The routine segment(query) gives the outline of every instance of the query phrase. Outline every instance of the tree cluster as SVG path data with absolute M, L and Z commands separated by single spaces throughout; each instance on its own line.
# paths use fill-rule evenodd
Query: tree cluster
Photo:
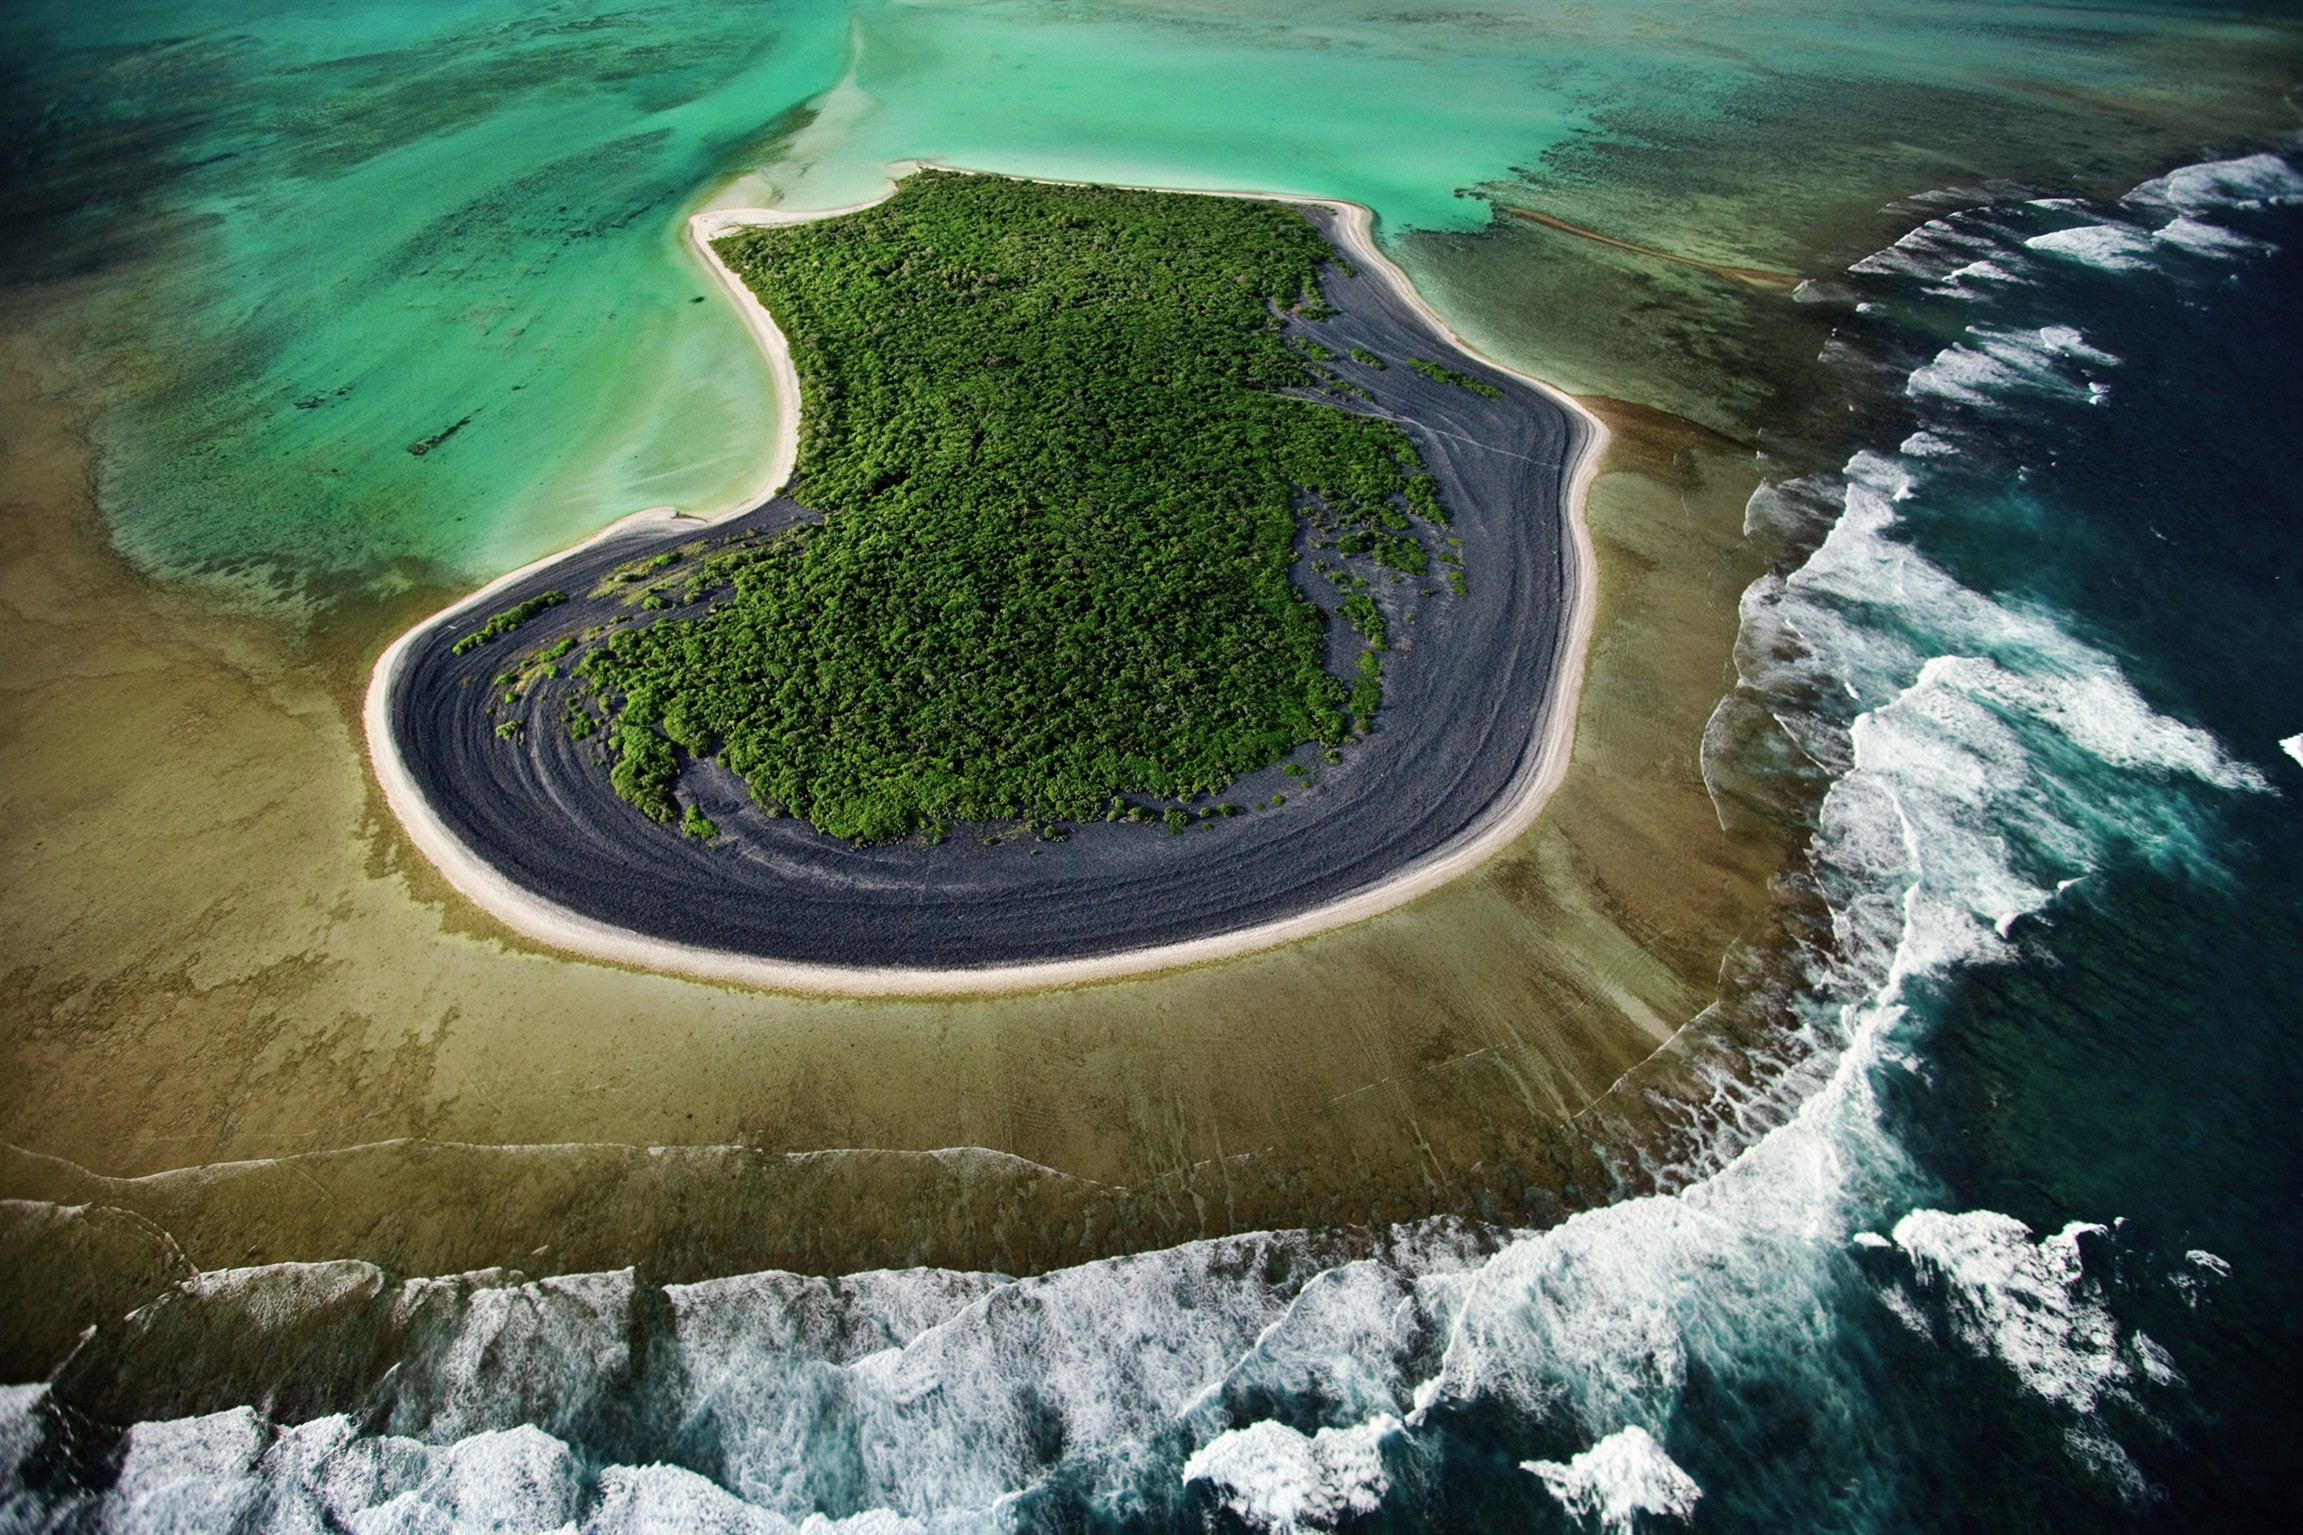
M 1502 391 L 1496 385 L 1422 358 L 1410 358 L 1409 366 L 1436 382 L 1454 385 L 1491 398 L 1499 397 Z
M 1174 802 L 1214 791 L 1310 740 L 1336 745 L 1372 715 L 1380 692 L 1371 655 L 1349 689 L 1323 668 L 1328 618 L 1289 578 L 1300 520 L 1365 531 L 1387 560 L 1413 569 L 1397 530 L 1441 512 L 1413 446 L 1394 423 L 1301 397 L 1308 364 L 1284 339 L 1287 318 L 1327 314 L 1317 285 L 1334 252 L 1298 211 L 1277 203 L 919 172 L 882 205 L 836 219 L 729 235 L 716 248 L 763 301 L 790 342 L 805 402 L 792 496 L 823 522 L 707 557 L 680 595 L 706 609 L 612 632 L 580 663 L 610 726 L 615 792 L 662 821 L 678 819 L 676 747 L 724 762 L 762 802 L 846 839 L 884 841 L 952 821 L 1089 819 L 1128 793 Z
M 463 655 L 514 630 L 537 614 L 567 601 L 567 594 L 555 590 L 546 592 L 493 615 L 477 629 L 456 641 L 451 647 L 452 654 Z

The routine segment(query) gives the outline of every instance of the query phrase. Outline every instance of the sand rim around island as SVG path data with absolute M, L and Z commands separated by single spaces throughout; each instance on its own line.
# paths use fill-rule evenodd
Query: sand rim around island
M 1128 188 L 1286 202 L 1330 210 L 1341 254 L 1389 288 L 1441 339 L 1481 365 L 1526 383 L 1585 427 L 1561 496 L 1568 566 L 1562 598 L 1564 641 L 1538 721 L 1509 786 L 1454 838 L 1349 894 L 1292 915 L 1201 937 L 1086 957 L 969 967 L 846 966 L 775 959 L 651 937 L 571 910 L 517 884 L 464 842 L 439 816 L 414 779 L 392 729 L 390 701 L 396 681 L 418 648 L 440 629 L 580 551 L 638 528 L 688 521 L 706 527 L 741 515 L 778 494 L 796 466 L 800 401 L 799 379 L 786 339 L 760 300 L 718 257 L 710 241 L 747 227 L 806 223 L 862 211 L 895 194 L 893 187 L 880 199 L 824 210 L 716 209 L 689 217 L 684 239 L 730 301 L 768 363 L 776 410 L 775 436 L 767 473 L 753 493 L 704 515 L 661 506 L 620 519 L 571 547 L 507 573 L 408 630 L 383 652 L 372 673 L 362 716 L 373 769 L 387 802 L 420 851 L 460 893 L 517 933 L 582 958 L 709 981 L 789 992 L 852 997 L 957 996 L 1068 987 L 1224 960 L 1287 944 L 1379 916 L 1470 872 L 1511 845 L 1532 826 L 1566 775 L 1596 605 L 1596 560 L 1585 514 L 1588 492 L 1609 437 L 1605 424 L 1565 392 L 1473 350 L 1437 313 L 1375 243 L 1373 211 L 1356 203 L 1297 195 L 1178 187 Z M 895 168 L 972 169 L 910 161 Z

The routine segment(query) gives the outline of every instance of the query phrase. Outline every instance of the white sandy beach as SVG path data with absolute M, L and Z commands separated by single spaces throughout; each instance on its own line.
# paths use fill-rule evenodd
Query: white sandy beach
M 716 209 L 688 219 L 686 242 L 712 274 L 767 360 L 774 389 L 776 432 L 767 471 L 754 493 L 701 515 L 657 507 L 620 520 L 574 547 L 506 574 L 403 634 L 379 657 L 365 698 L 364 724 L 374 771 L 385 798 L 416 845 L 458 891 L 519 934 L 554 948 L 608 963 L 772 990 L 839 996 L 957 996 L 1067 987 L 1224 960 L 1315 936 L 1388 912 L 1480 866 L 1526 833 L 1566 776 L 1596 603 L 1595 555 L 1585 518 L 1586 496 L 1609 438 L 1605 425 L 1570 397 L 1542 381 L 1476 352 L 1429 306 L 1374 241 L 1372 210 L 1357 204 L 1283 194 L 1147 186 L 1147 190 L 1258 198 L 1331 208 L 1346 256 L 1390 287 L 1455 348 L 1483 365 L 1518 378 L 1584 422 L 1589 435 L 1571 471 L 1563 503 L 1573 554 L 1565 602 L 1566 642 L 1540 722 L 1510 788 L 1463 834 L 1376 884 L 1289 918 L 1184 942 L 1071 960 L 982 968 L 852 968 L 787 962 L 663 941 L 585 917 L 518 887 L 451 833 L 419 791 L 389 727 L 389 700 L 394 682 L 414 649 L 439 627 L 488 604 L 500 591 L 636 524 L 690 518 L 702 526 L 736 516 L 771 498 L 791 477 L 798 448 L 799 381 L 786 339 L 758 299 L 714 253 L 710 241 L 742 227 L 804 223 L 859 211 L 883 199 L 825 210 Z

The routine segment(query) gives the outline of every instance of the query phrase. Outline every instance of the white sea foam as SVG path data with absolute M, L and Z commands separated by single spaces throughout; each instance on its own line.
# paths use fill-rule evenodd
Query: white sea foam
M 2026 280 L 1993 260 L 1985 259 L 1972 262 L 1948 274 L 1947 281 L 1953 283 L 1973 281 L 2018 282 Z
M 2229 1277 L 2232 1271 L 2228 1262 L 2215 1254 L 2201 1249 L 2192 1249 L 2185 1254 L 2185 1268 L 2176 1271 L 2171 1281 L 2186 1305 L 2195 1308 L 2214 1286 Z
M 599 1476 L 599 1503 L 581 1525 L 581 1535 L 928 1535 L 929 1526 L 884 1509 L 869 1510 L 837 1520 L 813 1513 L 798 1524 L 736 1498 L 705 1477 L 681 1467 L 657 1464 L 641 1467 L 611 1466 Z
M 1523 1468 L 1539 1477 L 1562 1506 L 1579 1519 L 1597 1519 L 1602 1529 L 1628 1535 L 1640 1515 L 1689 1520 L 1702 1494 L 1699 1486 L 1672 1460 L 1644 1427 L 1629 1425 L 1564 1463 L 1536 1461 L 1523 1463 Z
M 405 1282 L 393 1300 L 393 1318 L 411 1340 L 398 1370 L 390 1431 L 436 1444 L 510 1423 L 536 1423 L 556 1431 L 577 1420 L 602 1393 L 614 1389 L 628 1365 L 633 1272 L 626 1270 L 514 1283 L 497 1271 Z
M 693 1471 L 665 1465 L 605 1467 L 588 1516 L 577 1458 L 565 1443 L 529 1425 L 476 1434 L 444 1448 L 392 1436 L 362 1437 L 349 1419 L 338 1415 L 277 1432 L 246 1408 L 207 1417 L 137 1426 L 117 1483 L 97 1509 L 97 1528 L 112 1535 L 236 1528 L 258 1535 L 315 1535 L 330 1529 L 373 1535 L 535 1535 L 580 1529 L 586 1535 L 923 1535 L 924 1526 L 883 1509 L 835 1521 L 816 1514 L 798 1524 L 745 1503 Z
M 2090 344 L 2076 327 L 2052 325 L 2032 330 L 1977 325 L 1968 328 L 1971 341 L 1952 345 L 1909 376 L 1905 391 L 1914 398 L 1934 396 L 1970 405 L 1991 405 L 2001 396 L 2022 390 L 2077 399 L 2088 394 L 2090 381 L 2080 364 L 2101 368 L 2117 366 L 2118 358 Z
M 2081 331 L 2074 326 L 2050 324 L 2027 334 L 2036 337 L 2037 349 L 2048 354 L 2078 359 L 2104 366 L 2117 365 L 2119 358 L 2089 344 Z M 2020 352 L 2028 353 L 2030 346 L 2026 333 L 2019 331 L 1982 331 L 1978 333 L 1984 333 Z
M 1186 1484 L 1203 1480 L 1216 1490 L 1224 1505 L 1253 1528 L 1283 1535 L 1302 1530 L 1329 1528 L 1350 1516 L 1373 1513 L 1390 1485 L 1380 1452 L 1381 1441 L 1399 1429 L 1399 1420 L 1385 1415 L 1347 1429 L 1322 1428 L 1310 1437 L 1270 1419 L 1219 1435 L 1188 1458 L 1181 1474 Z
M 1844 515 L 1814 556 L 1767 600 L 1777 622 L 1806 649 L 1808 659 L 1779 662 L 1779 678 L 1749 678 L 1761 686 L 1819 682 L 1804 673 L 1820 670 L 1885 703 L 1850 722 L 1844 749 L 1833 746 L 1829 720 L 1802 721 L 1813 754 L 1853 765 L 1828 793 L 1821 814 L 1826 869 L 1846 892 L 1839 937 L 1855 951 L 1874 952 L 1889 939 L 1925 966 L 1997 956 L 2008 924 L 2052 899 L 2057 885 L 2092 869 L 2109 846 L 2179 847 L 2182 829 L 2151 785 L 2181 775 L 2230 791 L 2265 787 L 2255 769 L 2229 758 L 2208 734 L 2153 712 L 2109 657 L 2075 640 L 2047 618 L 2016 611 L 1969 590 L 1894 537 L 1895 499 L 1913 483 L 1892 461 L 1861 453 L 1848 466 Z M 2094 783 L 2104 769 L 2136 775 L 2138 792 L 2106 801 Z
M 2031 237 L 2024 242 L 2027 248 L 2115 271 L 2150 269 L 2154 264 L 2151 237 L 2131 227 L 2114 223 L 2080 226 Z
M 2052 1403 L 2080 1412 L 2091 1412 L 2105 1392 L 2133 1378 L 2118 1327 L 2099 1285 L 2088 1282 L 2080 1249 L 2081 1236 L 2105 1234 L 2104 1226 L 2074 1222 L 2053 1236 L 2034 1241 L 2031 1229 L 2011 1217 L 1989 1210 L 1952 1214 L 1923 1208 L 1900 1219 L 1891 1235 L 1924 1281 L 1944 1289 L 1954 1334 L 1973 1351 L 1997 1358 L 2009 1366 L 2026 1389 Z
M 703 1476 L 676 1466 L 654 1465 L 643 1467 L 612 1467 L 600 1475 L 600 1503 L 583 1527 L 584 1535 L 792 1535 L 796 1527 L 787 1520 L 742 1502 Z
M 98 1521 L 105 1530 L 138 1531 L 225 1529 L 247 1518 L 260 1504 L 265 1488 L 254 1471 L 271 1438 L 270 1428 L 246 1406 L 203 1417 L 137 1424 L 129 1430 L 125 1455 L 116 1480 L 98 1506 Z
M 1453 1289 L 1434 1275 L 1424 1283 L 1423 1304 L 1418 1304 L 1418 1287 L 1388 1264 L 1361 1259 L 1317 1275 L 1204 1398 L 1210 1405 L 1226 1401 L 1275 1401 L 1326 1404 L 1326 1416 L 1347 1425 L 1399 1411 L 1400 1360 L 1423 1327 L 1425 1310 L 1452 1302 Z
M 2103 1226 L 2074 1222 L 2055 1235 L 2034 1241 L 2028 1226 L 1991 1210 L 1957 1214 L 1918 1209 L 1897 1223 L 1894 1242 L 1911 1258 L 1919 1286 L 1939 1293 L 1955 1342 L 1978 1355 L 2006 1364 L 2023 1388 L 2069 1415 L 2063 1439 L 2073 1458 L 2133 1503 L 2149 1499 L 2150 1487 L 2127 1453 L 2094 1415 L 2106 1398 L 2134 1402 L 2133 1388 L 2142 1382 L 2161 1389 L 2180 1386 L 2184 1379 L 2172 1356 L 2147 1334 L 2121 1326 L 2099 1285 L 2087 1272 L 2080 1239 L 2108 1234 Z
M 1964 345 L 1956 344 L 1940 352 L 1933 361 L 1912 373 L 1906 383 L 1907 392 L 1915 395 L 1932 395 L 1976 405 L 1988 404 L 1993 393 L 2019 385 L 2023 381 L 2017 372 L 2002 362 Z
M 2152 238 L 2163 244 L 2171 245 L 2199 255 L 2221 258 L 2234 258 L 2262 254 L 2272 249 L 2268 244 L 2189 216 L 2181 216 L 2156 230 Z
M 771 1272 L 666 1288 L 689 1356 L 710 1374 L 690 1385 L 706 1392 L 738 1350 L 769 1348 L 781 1354 L 799 1354 L 841 1364 L 904 1345 L 1010 1280 L 994 1274 L 923 1269 L 850 1275 L 836 1279 Z
M 2278 154 L 2260 154 L 2185 168 L 2134 188 L 2124 202 L 2153 220 L 2150 225 L 2106 218 L 2017 239 L 2014 231 L 1994 226 L 1987 212 L 1956 212 L 1916 226 L 1894 245 L 1852 264 L 1852 274 L 1917 279 L 1931 297 L 1956 300 L 1977 297 L 1988 286 L 2004 291 L 2033 282 L 2028 253 L 2121 273 L 2158 268 L 2161 252 L 2171 249 L 2220 260 L 2262 254 L 2271 247 L 2202 216 L 2215 212 L 2303 200 L 2303 171 Z M 2080 198 L 2032 199 L 2026 206 L 2046 212 L 2084 212 L 2089 206 Z M 1861 299 L 1859 311 L 1876 312 L 1878 305 Z
M 24 1461 L 40 1440 L 40 1429 L 32 1417 L 48 1393 L 46 1384 L 0 1386 L 0 1516 L 6 1516 L 11 1501 L 23 1492 L 22 1473 Z
M 283 1534 L 346 1528 L 362 1534 L 485 1531 L 527 1535 L 573 1526 L 581 1485 L 575 1457 L 564 1443 L 529 1425 L 476 1434 L 444 1449 L 390 1436 L 362 1437 L 347 1417 L 336 1416 L 277 1431 L 246 1407 L 207 1417 L 136 1425 L 118 1480 L 98 1507 L 98 1527 L 110 1533 L 237 1528 Z
M 2265 204 L 2303 201 L 2303 174 L 2278 154 L 2261 153 L 2239 158 L 2186 166 L 2140 185 L 2127 195 L 2128 202 L 2170 207 L 2191 214 L 2221 209 L 2258 207 Z
M 336 1414 L 281 1431 L 258 1466 L 269 1489 L 273 1526 L 284 1531 L 340 1527 L 385 1529 L 421 1508 L 433 1513 L 433 1522 L 443 1522 L 437 1511 L 408 1497 L 431 1478 L 435 1451 L 412 1440 L 386 1435 L 363 1438 L 350 1417 Z
M 1906 457 L 1921 458 L 1945 458 L 1958 456 L 1959 449 L 1956 443 L 1930 430 L 1923 429 L 1910 434 L 1899 446 L 1898 451 Z
M 1808 493 L 1808 487 L 1797 481 L 1780 483 L 1761 483 L 1747 500 L 1743 528 L 1746 538 L 1781 540 L 1808 543 L 1828 530 L 1836 510 L 1822 498 Z
M 429 1456 L 426 1475 L 415 1488 L 354 1514 L 348 1521 L 360 1535 L 381 1535 L 385 1531 L 489 1531 L 512 1535 L 536 1535 L 573 1526 L 579 1509 L 580 1478 L 577 1462 L 566 1444 L 529 1424 L 509 1429 L 476 1434 Z
M 1647 1268 L 1666 1273 L 1704 1267 L 1709 1286 L 1759 1260 L 1752 1169 L 1781 1165 L 1773 1191 L 1824 1231 L 1855 1192 L 1847 1174 L 1892 1182 L 1901 1154 L 1870 1116 L 1867 1071 L 1900 1055 L 1903 993 L 1913 976 L 2005 958 L 2013 922 L 2044 907 L 2115 845 L 2157 850 L 2182 840 L 2181 816 L 2157 786 L 2179 776 L 2233 792 L 2263 788 L 2263 779 L 2199 730 L 2155 713 L 2110 660 L 2044 617 L 2009 608 L 1960 585 L 1894 536 L 1898 503 L 1916 494 L 1913 478 L 1892 460 L 1861 453 L 1847 467 L 1843 515 L 1806 565 L 1787 579 L 1754 587 L 1759 604 L 1806 653 L 1788 658 L 1779 644 L 1763 688 L 1842 682 L 1861 697 L 1887 699 L 1841 727 L 1814 715 L 1797 725 L 1824 761 L 1834 754 L 1828 735 L 1844 727 L 1848 768 L 1825 796 L 1816 851 L 1846 975 L 1874 975 L 1872 1001 L 1849 1009 L 1848 1061 L 1788 1124 L 1685 1199 L 1711 1212 L 1734 1205 L 1733 1239 L 1689 1220 L 1659 1221 L 1660 1204 L 1594 1213 L 1593 1220 L 1641 1221 Z M 2089 1418 L 2102 1395 L 2140 1379 L 2163 1385 L 2179 1378 L 2174 1362 L 2139 1334 L 2120 1339 L 2105 1302 L 2081 1278 L 2078 1227 L 2038 1244 L 2008 1216 L 1923 1211 L 1895 1225 L 1895 1244 L 1928 1273 L 1957 1342 L 2007 1362 L 2028 1389 L 2077 1418 L 2069 1433 L 2073 1456 L 2134 1496 L 2142 1483 L 2123 1453 Z M 1619 1393 L 1615 1411 L 1650 1422 L 1674 1391 L 1668 1350 L 1646 1349 L 1661 1368 L 1643 1393 Z M 2104 359 L 2077 334 L 2037 332 L 2035 352 Z M 1892 1313 L 1925 1336 L 1933 1331 L 1921 1304 L 1892 1286 L 1882 1295 Z M 1619 1314 L 1654 1305 L 1633 1275 L 1612 1273 Z M 1739 1325 L 1749 1328 L 1765 1297 L 1738 1295 Z M 1541 1317 L 1528 1317 L 1511 1331 L 1544 1335 Z M 1760 1336 L 1797 1332 L 1786 1323 L 1749 1329 Z M 1776 1248 L 1779 1272 L 1800 1259 Z M 1552 1235 L 1564 1242 L 1584 1216 Z
M 907 1342 L 844 1363 L 780 1341 L 794 1336 L 779 1315 L 751 1334 L 721 1325 L 691 1287 L 675 1304 L 675 1330 L 689 1387 L 681 1415 L 714 1445 L 731 1489 L 748 1500 L 795 1518 L 823 1506 L 888 1507 L 914 1516 L 984 1509 L 1032 1485 L 1067 1453 L 1089 1469 L 1089 1491 L 1113 1496 L 1152 1468 L 1151 1447 L 1224 1376 L 1287 1309 L 1284 1298 L 1264 1284 L 1226 1279 L 1290 1249 L 1291 1238 L 1258 1235 L 1102 1262 L 996 1286 Z
M 1938 280 L 1971 261 L 1987 256 L 1997 243 L 1990 235 L 1969 230 L 1948 219 L 1932 219 L 1909 231 L 1893 245 L 1853 263 L 1848 271 L 1866 275 L 1896 275 Z
M 1638 1227 L 1599 1245 L 1641 1251 L 1641 1264 L 1594 1278 L 1586 1261 L 1506 1326 L 1489 1319 L 1487 1299 L 1522 1248 L 1491 1264 L 1458 1332 L 1476 1346 L 1462 1373 L 1485 1369 L 1504 1338 L 1532 1339 L 1542 1354 L 1563 1325 L 1544 1313 L 1580 1284 L 1611 1291 L 1619 1329 L 1653 1334 L 1660 1307 L 1649 1275 L 1702 1271 L 1749 1337 L 1797 1335 L 1795 1323 L 1764 1320 L 1765 1293 L 1738 1291 L 1725 1277 L 1756 1267 L 1788 1274 L 1817 1259 L 1762 1235 L 1803 1219 L 1823 1233 L 1865 1184 L 1895 1183 L 1901 1157 L 1868 1110 L 1868 1072 L 1901 1057 L 1902 995 L 1913 976 L 2006 957 L 2013 922 L 2046 906 L 2116 846 L 2163 852 L 2185 847 L 2183 811 L 2161 789 L 2172 778 L 2244 793 L 2265 781 L 2200 730 L 2154 712 L 2112 661 L 2045 617 L 2002 605 L 1962 586 L 1895 536 L 1899 505 L 1921 491 L 1898 462 L 1865 452 L 1848 463 L 1841 517 L 1801 570 L 1751 589 L 1737 666 L 1760 693 L 1795 704 L 1778 715 L 1817 759 L 1846 765 L 1819 813 L 1818 872 L 1833 907 L 1840 973 L 1871 987 L 1871 1000 L 1848 1009 L 1847 1059 L 1786 1125 L 1683 1201 L 1726 1220 L 1726 1230 L 1651 1200 L 1579 1217 L 1538 1242 L 1567 1247 L 1585 1221 Z M 2037 1244 L 2004 1215 L 1927 1213 L 1895 1228 L 1898 1246 L 1934 1265 L 1937 1306 L 1952 1308 L 1958 1341 L 2009 1362 L 2029 1389 L 2083 1420 L 2111 1387 L 2176 1381 L 2176 1363 L 2140 1334 L 2106 1344 L 2107 1307 L 2076 1278 L 2078 1231 Z M 1966 354 L 2018 376 L 2062 359 L 2109 367 L 2115 360 L 2067 328 L 1997 333 Z M 1668 1414 L 1685 1326 L 1638 1349 L 1653 1366 L 1647 1380 L 1620 1376 L 1592 1427 Z M 2071 1453 L 2133 1495 L 2141 1484 L 2123 1452 L 2097 1428 L 2074 1424 Z M 1794 701 L 1842 692 L 1883 701 L 1842 725 Z M 1881 1295 L 1892 1313 L 1926 1336 L 1933 1330 L 1920 1303 L 1892 1286 Z M 1753 1170 L 1772 1166 L 1773 1215 L 1763 1215 Z M 1587 1387 L 1557 1379 L 1559 1402 L 1590 1401 Z M 1906 452 L 1925 459 L 1935 444 L 1907 439 Z
M 308 1263 L 288 1263 L 205 1271 L 192 1276 L 178 1287 L 183 1293 L 200 1301 L 228 1301 L 246 1322 L 265 1328 L 296 1322 L 314 1310 L 352 1300 L 365 1300 L 379 1293 L 385 1277 L 378 1267 L 355 1259 Z
M 1996 260 L 1987 258 L 1971 261 L 1945 274 L 1939 282 L 1925 290 L 1932 295 L 1943 297 L 1963 297 L 1971 292 L 1969 285 L 1976 283 L 2020 284 L 2031 281 Z
M 2211 734 L 2156 714 L 2108 658 L 2074 645 L 2060 668 L 2044 674 L 2023 675 L 1984 663 L 1961 660 L 1936 663 L 1959 672 L 1960 684 L 1972 696 L 2005 714 L 2021 713 L 2054 728 L 2078 748 L 2110 766 L 2152 775 L 2183 774 L 2226 790 L 2266 790 L 2269 784 L 2253 766 L 2227 757 Z

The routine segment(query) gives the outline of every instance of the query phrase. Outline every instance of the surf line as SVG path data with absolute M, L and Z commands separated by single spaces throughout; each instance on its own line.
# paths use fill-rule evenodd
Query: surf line
M 1508 215 L 1600 244 L 1671 263 L 1699 269 L 1762 289 L 1789 293 L 1805 280 L 1798 275 L 1763 269 L 1737 267 L 1703 260 L 1613 237 L 1534 209 L 1500 203 L 1493 205 Z
M 1475 351 L 1439 315 L 1375 242 L 1373 210 L 1356 203 L 1293 194 L 1026 178 L 1043 184 L 1101 186 L 1279 202 L 1329 210 L 1340 254 L 1389 288 L 1444 341 L 1471 360 L 1518 380 L 1563 410 L 1585 430 L 1559 499 L 1568 547 L 1561 645 L 1546 705 L 1510 784 L 1461 834 L 1374 883 L 1308 911 L 1224 933 L 1086 958 L 970 968 L 854 967 L 788 961 L 654 938 L 576 912 L 521 887 L 457 836 L 426 799 L 405 761 L 390 722 L 396 682 L 434 632 L 492 601 L 499 593 L 586 548 L 641 526 L 684 520 L 710 525 L 741 515 L 778 494 L 796 468 L 800 390 L 788 341 L 755 293 L 720 259 L 711 241 L 745 227 L 804 223 L 859 212 L 895 194 L 826 210 L 718 209 L 692 215 L 684 241 L 705 266 L 768 361 L 777 420 L 767 474 L 751 494 L 702 516 L 663 506 L 633 513 L 570 547 L 508 573 L 406 631 L 378 658 L 364 702 L 363 724 L 373 770 L 387 803 L 416 846 L 458 892 L 521 936 L 575 956 L 630 968 L 778 992 L 849 997 L 937 997 L 1004 994 L 1078 986 L 1234 959 L 1369 920 L 1428 893 L 1488 862 L 1527 832 L 1566 776 L 1597 604 L 1596 553 L 1585 516 L 1588 493 L 1611 436 L 1605 423 L 1572 395 Z M 900 160 L 890 170 L 933 169 L 988 175 L 979 168 Z

